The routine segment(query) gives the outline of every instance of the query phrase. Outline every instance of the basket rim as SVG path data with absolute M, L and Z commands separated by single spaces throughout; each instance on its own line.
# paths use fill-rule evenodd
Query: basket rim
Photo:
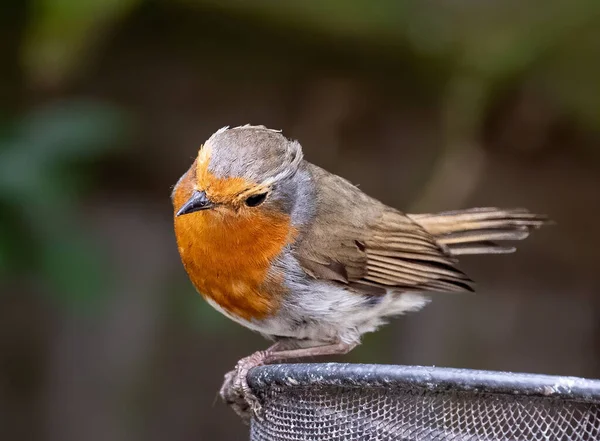
M 253 392 L 259 393 L 273 385 L 289 387 L 326 386 L 349 387 L 395 387 L 417 389 L 430 392 L 447 393 L 460 391 L 464 392 L 524 396 L 532 396 L 600 403 L 600 380 L 566 376 L 439 367 L 372 364 L 335 363 L 297 363 L 293 364 L 278 364 L 262 366 L 251 369 L 248 375 L 248 383 Z

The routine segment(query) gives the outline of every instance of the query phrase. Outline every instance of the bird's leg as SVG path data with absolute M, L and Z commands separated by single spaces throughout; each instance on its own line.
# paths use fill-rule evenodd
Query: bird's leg
M 355 347 L 356 343 L 347 343 L 339 342 L 334 344 L 295 349 L 285 349 L 289 341 L 281 341 L 262 351 L 258 351 L 253 354 L 238 361 L 235 369 L 225 375 L 225 380 L 220 390 L 220 396 L 245 422 L 250 420 L 252 410 L 258 417 L 261 406 L 256 396 L 251 391 L 247 381 L 248 372 L 254 367 L 275 362 L 305 357 L 346 354 Z
M 283 361 L 297 358 L 318 356 L 335 355 L 342 355 L 347 353 L 356 347 L 357 343 L 347 343 L 339 342 L 334 344 L 287 350 L 272 351 L 268 354 L 266 359 L 262 364 L 268 364 L 277 361 Z

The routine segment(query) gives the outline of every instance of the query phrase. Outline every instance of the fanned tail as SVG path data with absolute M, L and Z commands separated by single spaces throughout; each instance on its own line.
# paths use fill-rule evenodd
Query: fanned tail
M 429 214 L 411 214 L 407 216 L 420 225 L 435 238 L 438 243 L 447 249 L 452 256 L 475 254 L 498 254 L 511 253 L 515 251 L 516 247 L 499 244 L 495 241 L 515 241 L 527 238 L 531 231 L 552 222 L 544 215 L 534 214 L 525 209 L 520 208 L 512 209 L 503 209 L 491 208 L 478 208 Z

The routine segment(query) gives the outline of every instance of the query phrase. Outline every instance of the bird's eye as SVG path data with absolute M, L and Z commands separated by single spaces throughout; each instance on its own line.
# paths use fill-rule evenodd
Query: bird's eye
M 251 196 L 246 199 L 245 204 L 250 207 L 256 207 L 263 203 L 266 199 L 267 195 L 266 191 L 265 193 L 258 194 Z

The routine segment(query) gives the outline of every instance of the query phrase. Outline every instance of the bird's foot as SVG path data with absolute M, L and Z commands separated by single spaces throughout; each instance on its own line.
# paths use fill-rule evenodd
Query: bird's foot
M 239 361 L 233 371 L 227 373 L 223 384 L 220 390 L 220 396 L 247 424 L 253 415 L 258 419 L 262 419 L 262 407 L 258 399 L 252 392 L 247 381 L 248 372 L 253 368 L 264 364 L 310 356 L 318 356 L 340 354 L 345 354 L 355 347 L 357 343 L 350 343 L 338 342 L 326 345 L 305 348 L 287 349 L 290 345 L 294 345 L 294 341 L 280 341 L 264 351 L 259 351 Z
M 267 361 L 270 351 L 259 351 L 238 361 L 234 370 L 228 372 L 225 376 L 223 384 L 220 390 L 220 395 L 223 400 L 227 404 L 241 417 L 244 422 L 248 423 L 253 415 L 261 420 L 261 413 L 262 407 L 258 399 L 253 393 L 248 385 L 247 378 L 248 372 L 253 368 L 262 365 Z

